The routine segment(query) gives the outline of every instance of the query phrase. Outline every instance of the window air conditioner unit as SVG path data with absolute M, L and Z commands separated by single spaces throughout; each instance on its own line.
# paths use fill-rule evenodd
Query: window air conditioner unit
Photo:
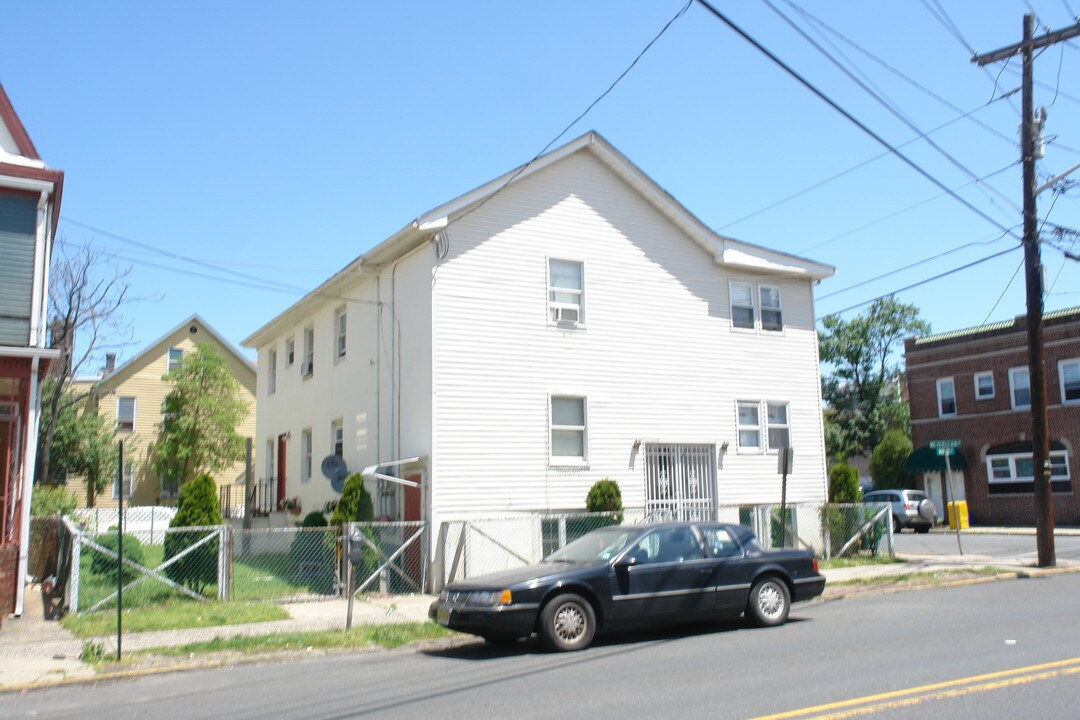
M 578 307 L 568 306 L 557 306 L 551 308 L 552 320 L 557 323 L 566 323 L 575 324 L 579 322 L 580 316 L 580 311 Z

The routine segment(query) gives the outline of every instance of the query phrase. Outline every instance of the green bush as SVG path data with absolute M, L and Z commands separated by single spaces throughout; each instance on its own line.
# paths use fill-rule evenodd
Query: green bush
M 829 503 L 855 503 L 861 501 L 862 493 L 859 487 L 859 480 L 858 471 L 849 465 L 838 463 L 833 466 L 829 473 Z
M 906 434 L 899 430 L 890 430 L 884 436 L 880 443 L 873 449 L 870 462 L 870 472 L 876 488 L 914 488 L 914 477 L 905 471 L 904 467 L 908 458 L 913 450 L 913 444 Z
M 112 583 L 116 583 L 118 560 L 96 550 L 91 550 L 91 573 L 107 577 Z M 123 535 L 123 559 L 139 565 L 145 565 L 143 548 L 138 539 L 128 533 Z M 115 526 L 111 531 L 93 538 L 95 542 L 113 552 L 118 552 L 119 540 Z M 125 584 L 135 579 L 140 573 L 125 563 L 122 572 L 123 581 Z
M 40 516 L 67 515 L 77 506 L 77 498 L 63 486 L 35 485 L 33 491 L 31 503 L 31 516 Z
M 177 506 L 177 513 L 170 524 L 170 528 L 201 527 L 221 525 L 223 521 L 219 507 L 215 482 L 209 474 L 202 474 L 181 486 Z M 166 575 L 175 582 L 186 586 L 199 593 L 217 581 L 218 538 L 213 538 L 165 569 Z M 168 532 L 164 544 L 164 557 L 167 561 L 207 537 L 208 530 L 187 532 Z
M 617 482 L 608 478 L 604 478 L 594 483 L 587 494 L 586 501 L 586 511 L 590 513 L 619 513 L 621 514 L 605 517 L 589 518 L 584 522 L 586 532 L 602 527 L 621 523 L 623 506 L 621 492 Z
M 371 522 L 374 518 L 374 509 L 371 495 L 365 490 L 363 477 L 358 473 L 352 473 L 346 480 L 341 497 L 336 506 L 330 521 L 331 525 L 338 526 L 348 522 Z

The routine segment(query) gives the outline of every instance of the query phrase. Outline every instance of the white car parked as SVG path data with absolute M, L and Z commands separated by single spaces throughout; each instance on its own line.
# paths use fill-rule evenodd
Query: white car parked
M 936 520 L 936 506 L 924 492 L 919 490 L 898 489 L 894 490 L 874 490 L 866 493 L 863 497 L 863 503 L 890 503 L 892 510 L 894 532 L 898 532 L 904 528 L 909 527 L 920 533 L 928 532 Z

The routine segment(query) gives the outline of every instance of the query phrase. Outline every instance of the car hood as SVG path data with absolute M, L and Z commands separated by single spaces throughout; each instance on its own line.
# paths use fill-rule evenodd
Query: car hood
M 454 591 L 460 591 L 509 588 L 518 585 L 527 585 L 535 581 L 539 584 L 551 580 L 555 576 L 561 576 L 574 571 L 582 569 L 595 567 L 600 563 L 577 563 L 559 562 L 557 563 L 544 563 L 508 570 L 451 583 L 447 586 L 447 590 Z

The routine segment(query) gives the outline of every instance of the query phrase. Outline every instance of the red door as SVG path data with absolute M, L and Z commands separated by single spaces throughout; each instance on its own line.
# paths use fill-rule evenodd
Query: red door
M 279 507 L 281 500 L 286 497 L 286 469 L 287 465 L 286 460 L 286 434 L 280 434 L 277 440 L 277 495 L 275 499 L 275 508 Z
M 404 486 L 404 496 L 403 519 L 407 522 L 419 522 L 423 516 L 422 496 L 423 473 L 418 472 L 405 475 L 404 479 L 418 484 L 421 487 Z M 415 582 L 419 583 L 421 579 L 421 564 L 423 560 L 423 544 L 417 539 L 406 551 L 404 559 L 406 571 Z M 406 538 L 416 532 L 417 526 L 405 527 Z

